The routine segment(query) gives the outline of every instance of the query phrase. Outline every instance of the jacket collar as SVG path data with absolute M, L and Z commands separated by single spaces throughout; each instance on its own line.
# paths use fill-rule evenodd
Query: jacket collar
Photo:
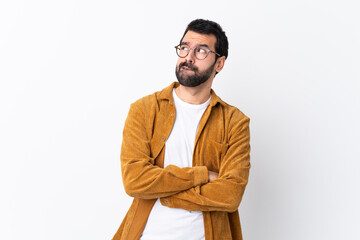
M 174 86 L 175 88 L 178 87 L 180 84 L 178 82 L 174 82 L 159 92 L 158 99 L 161 100 L 167 100 L 172 103 L 173 103 L 174 100 L 173 99 L 172 93 Z M 211 95 L 210 106 L 212 107 L 216 105 L 218 103 L 225 105 L 225 102 L 220 99 L 220 97 L 218 97 L 213 89 L 211 89 Z

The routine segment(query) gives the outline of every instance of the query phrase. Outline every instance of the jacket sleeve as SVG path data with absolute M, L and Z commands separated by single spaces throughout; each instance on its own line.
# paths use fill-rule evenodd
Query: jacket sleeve
M 168 165 L 165 169 L 153 164 L 154 160 L 151 156 L 150 140 L 148 132 L 150 126 L 146 127 L 146 120 L 149 116 L 145 114 L 146 105 L 137 102 L 131 105 L 125 124 L 123 132 L 123 137 L 120 157 L 121 161 L 122 178 L 125 190 L 127 194 L 133 197 L 147 199 L 155 199 L 160 197 L 169 196 L 174 194 L 208 182 L 208 171 L 206 166 L 192 167 L 187 167 L 181 168 L 174 165 Z
M 227 151 L 222 160 L 218 178 L 208 183 L 181 192 L 168 197 L 164 197 L 160 199 L 162 205 L 172 208 L 180 208 L 191 211 L 218 211 L 233 212 L 237 210 L 239 206 L 248 181 L 250 165 L 250 145 L 249 122 L 249 118 L 245 117 L 234 124 L 230 131 L 229 142 L 228 141 L 229 146 Z

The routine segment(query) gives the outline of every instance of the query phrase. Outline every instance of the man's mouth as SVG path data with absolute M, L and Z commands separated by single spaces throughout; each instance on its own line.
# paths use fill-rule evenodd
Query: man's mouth
M 180 65 L 180 69 L 178 70 L 182 71 L 183 71 L 183 70 L 196 72 L 196 67 L 192 66 L 188 65 L 190 64 L 184 63 Z
M 181 69 L 184 70 L 192 70 L 192 69 L 186 66 L 182 66 Z

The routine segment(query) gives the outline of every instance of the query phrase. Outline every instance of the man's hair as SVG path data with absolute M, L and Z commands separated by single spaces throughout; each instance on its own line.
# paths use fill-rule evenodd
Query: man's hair
M 200 19 L 196 19 L 189 23 L 181 39 L 180 44 L 188 31 L 191 31 L 202 34 L 211 34 L 215 35 L 216 39 L 215 50 L 218 53 L 222 56 L 225 56 L 225 60 L 227 58 L 228 54 L 228 41 L 227 37 L 219 24 L 215 22 L 208 20 Z M 216 60 L 218 58 L 217 54 L 216 56 Z

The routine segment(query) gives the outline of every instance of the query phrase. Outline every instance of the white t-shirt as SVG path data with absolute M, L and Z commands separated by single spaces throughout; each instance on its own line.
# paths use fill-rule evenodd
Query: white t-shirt
M 205 239 L 204 228 L 203 215 L 201 211 L 191 211 L 175 208 L 169 208 L 162 205 L 158 199 L 153 207 L 148 219 L 140 240 L 201 240 Z M 171 164 L 181 167 L 193 167 L 192 161 L 193 151 L 197 131 L 200 120 L 205 110 L 210 102 L 210 97 L 205 103 L 197 105 L 187 103 L 181 100 L 176 94 L 174 88 L 173 95 L 176 111 L 175 123 L 165 146 L 164 167 Z

